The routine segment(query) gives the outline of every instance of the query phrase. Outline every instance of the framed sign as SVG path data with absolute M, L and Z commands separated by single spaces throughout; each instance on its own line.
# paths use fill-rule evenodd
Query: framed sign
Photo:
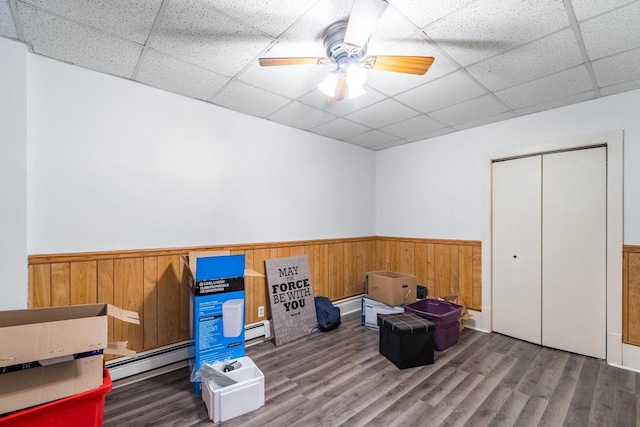
M 283 344 L 308 335 L 317 325 L 314 297 L 310 276 L 307 256 L 298 256 L 294 257 L 265 260 L 268 286 L 276 346 Z

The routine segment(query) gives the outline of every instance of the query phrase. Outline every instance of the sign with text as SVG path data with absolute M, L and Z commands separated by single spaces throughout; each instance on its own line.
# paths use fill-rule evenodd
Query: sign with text
M 317 322 L 313 291 L 310 276 L 307 256 L 297 256 L 293 257 L 265 260 L 269 293 L 276 346 L 289 342 L 307 335 L 317 326 Z

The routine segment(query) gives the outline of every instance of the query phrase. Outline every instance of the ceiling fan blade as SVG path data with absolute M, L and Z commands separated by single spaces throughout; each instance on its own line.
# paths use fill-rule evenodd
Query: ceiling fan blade
M 381 18 L 388 5 L 387 0 L 354 0 L 344 39 L 344 49 L 350 54 L 354 54 L 360 51 L 363 46 L 367 43 L 370 37 Z
M 370 69 L 420 75 L 422 75 L 426 73 L 434 61 L 434 57 L 410 56 L 391 56 L 379 55 L 377 56 L 367 56 L 364 60 L 364 67 Z
M 327 102 L 331 103 L 340 101 L 344 99 L 346 94 L 347 84 L 347 76 L 344 74 L 340 76 L 340 77 L 336 85 L 335 92 L 335 96 L 327 98 Z
M 271 66 L 294 65 L 313 65 L 326 64 L 330 62 L 329 58 L 317 57 L 277 57 L 275 58 L 259 58 L 259 64 L 262 66 Z

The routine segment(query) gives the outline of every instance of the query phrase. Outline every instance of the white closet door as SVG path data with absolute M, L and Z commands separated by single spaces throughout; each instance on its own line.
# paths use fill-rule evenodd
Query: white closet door
M 542 345 L 600 358 L 606 358 L 606 148 L 590 149 L 544 155 L 542 162 L 543 174 L 542 293 Z
M 493 163 L 492 250 L 492 283 L 493 329 L 497 332 L 538 344 L 541 342 L 541 156 L 524 158 Z

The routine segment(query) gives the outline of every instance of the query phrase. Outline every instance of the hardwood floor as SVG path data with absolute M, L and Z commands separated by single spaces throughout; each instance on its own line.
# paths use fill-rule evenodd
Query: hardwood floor
M 497 334 L 487 334 L 465 329 L 461 334 L 459 344 L 436 354 L 435 364 L 401 371 L 378 352 L 378 332 L 360 325 L 359 313 L 345 316 L 339 329 L 326 333 L 316 333 L 306 338 L 277 347 L 270 341 L 247 347 L 247 353 L 265 374 L 265 407 L 220 424 L 226 426 L 553 426 L 636 426 L 640 417 L 640 374 L 608 366 L 604 361 L 539 346 Z M 106 396 L 104 426 L 211 426 L 203 402 L 192 393 L 188 370 L 184 369 L 115 389 Z

